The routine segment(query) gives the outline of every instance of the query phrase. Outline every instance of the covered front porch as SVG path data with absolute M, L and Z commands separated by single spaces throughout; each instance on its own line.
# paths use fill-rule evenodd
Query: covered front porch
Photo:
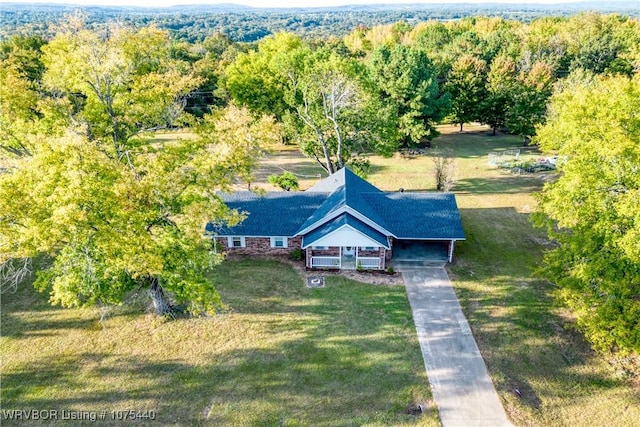
M 307 248 L 307 267 L 314 269 L 320 269 L 325 268 L 350 270 L 363 269 L 384 269 L 386 249 L 382 247 L 337 246 L 331 247 L 314 247 Z
M 306 250 L 306 267 L 314 269 L 321 269 L 325 268 L 336 269 L 384 269 L 386 250 L 390 248 L 389 240 L 386 235 L 348 214 L 342 214 L 331 221 L 322 225 L 309 233 L 303 236 L 302 249 Z

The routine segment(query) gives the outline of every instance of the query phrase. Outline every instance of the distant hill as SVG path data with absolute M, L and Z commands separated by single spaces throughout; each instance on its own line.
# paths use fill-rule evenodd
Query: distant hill
M 134 26 L 143 26 L 153 23 L 172 32 L 176 38 L 193 42 L 217 32 L 224 33 L 235 41 L 252 42 L 278 31 L 289 31 L 311 37 L 343 36 L 358 25 L 371 26 L 402 21 L 412 23 L 429 20 L 453 20 L 471 16 L 494 16 L 526 22 L 542 16 L 567 16 L 586 11 L 595 11 L 601 13 L 613 13 L 640 18 L 640 8 L 637 0 L 623 1 L 600 2 L 596 1 L 558 4 L 507 4 L 495 3 L 477 4 L 465 3 L 419 4 L 390 4 L 352 5 L 332 7 L 256 8 L 231 3 L 219 4 L 198 4 L 163 7 L 109 6 L 83 6 L 60 3 L 3 3 L 0 9 L 0 39 L 16 33 L 40 34 L 46 37 L 50 36 L 49 24 L 59 22 L 68 14 L 80 11 L 84 14 L 89 25 L 97 26 L 112 22 L 121 22 Z
M 178 5 L 166 7 L 111 6 L 90 5 L 86 6 L 63 2 L 27 3 L 3 2 L 0 12 L 29 11 L 41 11 L 100 10 L 108 12 L 157 13 L 257 13 L 306 13 L 345 12 L 398 11 L 436 10 L 446 8 L 457 9 L 507 10 L 515 11 L 538 10 L 547 12 L 571 10 L 580 11 L 625 12 L 630 12 L 640 16 L 640 6 L 638 0 L 615 0 L 606 2 L 598 1 L 573 2 L 554 4 L 546 4 L 533 2 L 520 4 L 494 2 L 480 3 L 433 3 L 429 4 L 421 3 L 391 4 L 361 4 L 327 7 L 284 7 L 276 8 L 252 7 L 231 3 Z

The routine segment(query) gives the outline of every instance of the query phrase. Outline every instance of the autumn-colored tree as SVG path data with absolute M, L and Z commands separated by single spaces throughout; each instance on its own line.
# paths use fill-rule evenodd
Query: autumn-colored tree
M 152 131 L 180 122 L 183 97 L 198 84 L 187 64 L 171 57 L 168 34 L 151 27 L 135 32 L 120 28 L 101 35 L 72 22 L 69 28 L 57 35 L 43 50 L 46 69 L 43 78 L 49 92 L 40 94 L 25 92 L 19 96 L 2 97 L 2 110 L 20 118 L 11 130 L 13 137 L 0 155 L 6 165 L 0 172 L 0 266 L 15 266 L 17 261 L 44 255 L 51 261 L 37 275 L 35 287 L 50 291 L 52 303 L 67 306 L 120 303 L 129 290 L 142 287 L 149 291 L 157 314 L 168 314 L 174 311 L 174 302 L 185 304 L 192 313 L 213 313 L 220 304 L 220 299 L 205 273 L 221 259 L 214 253 L 210 240 L 202 237 L 206 223 L 213 220 L 234 223 L 240 219 L 240 214 L 228 211 L 214 191 L 229 188 L 236 176 L 246 177 L 253 153 L 247 148 L 261 137 L 245 139 L 245 123 L 228 118 L 235 110 L 214 119 L 217 125 L 215 134 L 204 133 L 196 140 L 184 139 L 164 143 L 154 142 Z M 3 94 L 16 87 L 28 88 L 25 77 L 8 67 L 0 76 Z M 233 122 L 231 131 L 224 123 Z
M 640 215 L 640 119 L 637 114 L 640 109 L 640 80 L 637 76 L 632 79 L 622 77 L 570 79 L 559 93 L 552 96 L 549 116 L 546 124 L 538 129 L 536 140 L 544 151 L 558 155 L 560 172 L 558 179 L 546 185 L 539 199 L 540 208 L 536 223 L 545 227 L 558 246 L 546 253 L 542 271 L 546 277 L 557 285 L 556 295 L 576 316 L 577 324 L 596 349 L 623 353 L 640 352 Z
M 536 62 L 530 70 L 521 72 L 518 77 L 514 85 L 513 94 L 513 100 L 507 113 L 505 123 L 508 129 L 513 133 L 518 135 L 523 138 L 525 145 L 536 132 L 536 126 L 544 123 L 546 116 L 548 100 L 552 93 L 554 79 L 551 67 L 547 64 L 543 62 Z
M 505 125 L 510 108 L 513 104 L 515 93 L 517 72 L 515 63 L 507 57 L 499 56 L 492 63 L 488 72 L 485 96 L 478 105 L 480 121 L 491 126 L 494 136 L 497 129 Z

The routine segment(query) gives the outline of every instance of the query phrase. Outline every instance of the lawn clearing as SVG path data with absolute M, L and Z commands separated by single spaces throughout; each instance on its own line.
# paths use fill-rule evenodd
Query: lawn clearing
M 183 319 L 169 322 L 137 313 L 144 308 L 141 302 L 112 310 L 101 323 L 99 309 L 61 309 L 48 307 L 45 297 L 28 286 L 2 297 L 2 409 L 22 409 L 84 411 L 106 411 L 109 426 L 111 410 L 155 411 L 155 421 L 140 419 L 141 424 L 214 425 L 438 425 L 437 411 L 418 417 L 406 413 L 408 408 L 432 399 L 404 287 L 365 285 L 338 277 L 328 277 L 326 289 L 310 289 L 290 266 L 272 261 L 244 260 L 224 263 L 213 276 L 230 311 L 215 318 Z M 3 418 L 2 425 L 12 424 Z
M 441 136 L 433 141 L 431 151 L 439 151 L 455 158 L 455 191 L 467 239 L 456 244 L 456 262 L 449 270 L 455 288 L 487 366 L 508 415 L 514 424 L 525 426 L 545 425 L 585 426 L 602 425 L 635 426 L 640 418 L 640 389 L 613 369 L 600 355 L 593 353 L 580 334 L 572 329 L 572 320 L 566 311 L 556 306 L 551 295 L 553 285 L 536 277 L 534 271 L 540 263 L 543 251 L 550 246 L 543 231 L 532 227 L 529 217 L 536 204 L 534 195 L 551 176 L 546 173 L 517 175 L 488 165 L 488 153 L 498 150 L 519 149 L 523 160 L 538 158 L 541 154 L 532 147 L 523 147 L 520 137 L 506 135 L 492 136 L 490 130 L 483 126 L 466 126 L 462 134 L 455 126 L 439 126 Z M 428 155 L 404 158 L 397 155 L 392 158 L 370 156 L 372 167 L 368 179 L 382 190 L 395 191 L 399 189 L 429 191 L 435 191 L 434 164 Z
M 2 333 L 0 352 L 2 359 L 2 409 L 156 410 L 156 424 L 197 425 L 439 425 L 435 411 L 417 418 L 403 413 L 411 405 L 430 401 L 431 396 L 404 288 L 366 285 L 330 276 L 324 289 L 309 289 L 287 265 L 262 261 L 226 262 L 213 276 L 231 312 L 213 319 L 195 319 L 166 322 L 141 314 L 142 303 L 111 310 L 102 323 L 99 310 L 49 308 L 44 297 L 25 285 L 17 293 L 2 296 Z M 487 165 L 488 152 L 521 147 L 518 137 L 499 135 L 493 138 L 487 128 L 466 126 L 463 134 L 451 126 L 443 126 L 434 147 L 456 158 L 455 191 L 468 241 L 456 244 L 456 264 L 449 269 L 457 293 L 507 413 L 515 425 L 593 426 L 598 425 L 633 426 L 640 418 L 640 392 L 596 354 L 571 327 L 571 318 L 553 303 L 550 284 L 532 274 L 548 244 L 543 232 L 532 228 L 528 217 L 535 207 L 533 193 L 541 188 L 546 175 L 516 175 Z M 371 156 L 370 181 L 384 190 L 434 190 L 433 163 L 427 155 L 408 159 Z M 272 161 L 259 172 L 259 186 L 267 189 L 266 176 L 280 169 L 272 164 L 309 176 L 320 168 L 287 146 L 270 154 Z M 316 183 L 316 179 L 301 181 L 302 190 Z M 540 153 L 522 148 L 524 154 L 534 159 Z
M 465 133 L 460 133 L 453 127 L 441 126 L 442 136 L 434 141 L 433 146 L 456 159 L 456 183 L 454 187 L 468 241 L 457 243 L 456 262 L 449 270 L 455 288 L 487 366 L 508 415 L 515 425 L 591 426 L 600 425 L 633 426 L 640 420 L 640 390 L 612 369 L 602 357 L 592 352 L 580 334 L 573 331 L 571 319 L 565 310 L 555 306 L 551 293 L 554 285 L 535 277 L 534 271 L 540 263 L 543 251 L 550 246 L 543 231 L 532 227 L 528 217 L 535 208 L 534 193 L 540 190 L 549 175 L 544 173 L 516 175 L 488 165 L 487 156 L 490 151 L 519 148 L 523 159 L 534 159 L 540 155 L 535 149 L 521 146 L 521 140 L 513 136 L 491 136 L 490 131 L 482 127 L 466 127 Z M 434 190 L 433 165 L 429 157 L 422 156 L 411 159 L 374 159 L 371 181 L 387 190 L 396 190 L 398 186 L 413 190 Z

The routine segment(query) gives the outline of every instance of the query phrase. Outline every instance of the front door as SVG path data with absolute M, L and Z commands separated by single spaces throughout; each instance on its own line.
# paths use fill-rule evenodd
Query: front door
M 345 256 L 350 257 L 355 256 L 355 247 L 343 247 L 343 256 Z

